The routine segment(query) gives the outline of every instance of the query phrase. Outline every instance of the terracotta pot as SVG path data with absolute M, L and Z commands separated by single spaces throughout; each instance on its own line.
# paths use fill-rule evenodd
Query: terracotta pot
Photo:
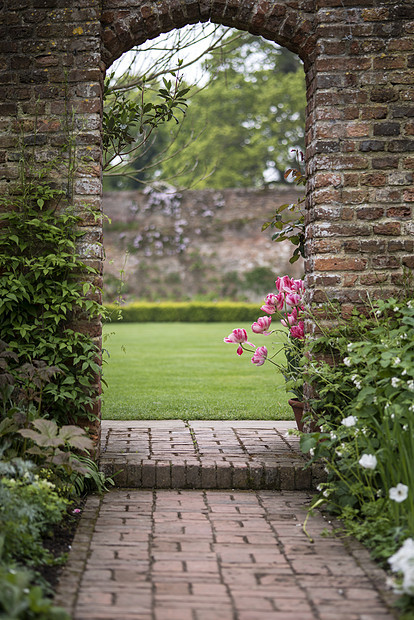
M 293 410 L 294 415 L 298 430 L 302 432 L 303 432 L 303 419 L 302 421 L 303 416 L 305 403 L 296 399 L 289 399 L 289 403 Z
M 304 428 L 303 418 L 305 403 L 296 399 L 289 399 L 289 403 L 293 410 L 297 427 L 299 431 L 303 432 Z M 311 421 L 311 422 L 307 424 L 307 432 L 320 432 L 320 428 L 315 421 Z

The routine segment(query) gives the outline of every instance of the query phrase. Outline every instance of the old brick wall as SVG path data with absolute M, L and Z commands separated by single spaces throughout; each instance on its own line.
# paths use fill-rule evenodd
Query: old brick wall
M 303 189 L 285 185 L 260 190 L 243 188 L 216 190 L 210 189 L 161 192 L 156 190 L 105 192 L 103 196 L 103 212 L 111 221 L 104 224 L 104 242 L 106 259 L 104 265 L 104 297 L 106 301 L 116 301 L 120 294 L 127 302 L 140 298 L 162 299 L 169 298 L 182 299 L 202 295 L 211 299 L 236 298 L 257 302 L 259 308 L 265 295 L 273 290 L 276 276 L 287 274 L 298 279 L 303 276 L 303 259 L 292 264 L 288 263 L 295 247 L 288 241 L 276 243 L 270 239 L 275 229 L 261 230 L 263 223 L 269 219 L 279 205 L 296 203 L 303 195 Z M 121 273 L 123 286 L 119 286 Z
M 209 20 L 269 38 L 299 54 L 304 62 L 307 84 L 306 160 L 308 173 L 307 281 L 317 301 L 326 293 L 342 300 L 345 309 L 369 291 L 375 296 L 388 295 L 400 281 L 403 267 L 414 267 L 413 245 L 414 91 L 414 6 L 411 0 L 193 0 L 0 0 L 0 190 L 17 175 L 18 140 L 21 136 L 28 145 L 35 143 L 38 160 L 49 160 L 65 139 L 66 116 L 73 111 L 78 156 L 88 155 L 92 162 L 77 169 L 73 199 L 83 217 L 84 232 L 83 251 L 87 260 L 100 269 L 102 254 L 99 245 L 102 227 L 84 212 L 85 203 L 100 212 L 101 176 L 100 128 L 102 81 L 105 69 L 123 52 L 163 32 L 189 24 Z M 99 339 L 100 325 L 93 325 L 90 332 Z

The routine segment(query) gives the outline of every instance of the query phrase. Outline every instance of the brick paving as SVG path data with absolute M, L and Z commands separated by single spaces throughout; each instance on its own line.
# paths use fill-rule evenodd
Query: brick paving
M 302 491 L 147 490 L 139 489 L 118 489 L 108 493 L 101 499 L 93 496 L 88 499 L 56 600 L 71 612 L 73 620 L 386 620 L 394 618 L 384 594 L 385 575 L 369 561 L 367 552 L 357 544 L 339 538 L 319 536 L 322 531 L 334 528 L 320 513 L 310 519 L 308 530 L 316 542 L 309 541 L 301 528 L 310 496 Z
M 308 522 L 312 542 L 301 529 L 311 497 L 311 491 L 294 489 L 296 484 L 314 486 L 316 472 L 306 479 L 296 475 L 305 462 L 298 450 L 297 438 L 284 436 L 291 423 L 257 422 L 110 422 L 103 423 L 103 466 L 108 473 L 111 467 L 123 466 L 124 471 L 116 480 L 119 487 L 134 483 L 131 487 L 113 489 L 102 497 L 92 496 L 88 498 L 56 596 L 56 603 L 66 607 L 74 620 L 388 620 L 397 617 L 391 607 L 393 595 L 385 588 L 385 573 L 371 562 L 367 551 L 355 541 L 333 536 L 333 526 L 318 510 Z M 182 465 L 181 475 L 174 474 L 174 465 Z M 249 484 L 262 488 L 242 490 Z M 330 536 L 320 536 L 326 530 Z M 251 478 L 244 477 L 246 469 Z
M 110 476 L 116 473 L 117 486 L 145 488 L 213 488 L 299 490 L 314 489 L 324 476 L 323 468 L 317 465 L 303 471 L 306 458 L 300 453 L 298 436 L 287 436 L 287 429 L 296 427 L 294 422 L 264 421 L 194 421 L 169 420 L 165 421 L 103 421 L 102 429 L 101 469 Z

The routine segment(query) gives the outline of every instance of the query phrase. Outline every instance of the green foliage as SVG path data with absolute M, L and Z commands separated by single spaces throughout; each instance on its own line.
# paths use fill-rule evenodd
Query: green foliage
M 177 112 L 184 114 L 187 106 L 185 97 L 190 89 L 182 84 L 182 78 L 172 71 L 173 81 L 162 77 L 162 82 L 154 92 L 154 87 L 147 87 L 146 79 L 144 75 L 133 93 L 114 87 L 113 82 L 114 74 L 109 75 L 105 80 L 104 95 L 103 130 L 104 169 L 113 174 L 133 174 L 135 168 L 134 161 L 138 155 L 145 156 L 146 144 L 153 130 L 173 119 L 178 124 Z
M 304 203 L 305 197 L 299 199 L 296 203 L 282 205 L 277 208 L 271 220 L 264 223 L 262 227 L 262 231 L 266 230 L 269 226 L 279 231 L 272 235 L 272 240 L 276 242 L 280 242 L 288 240 L 296 247 L 289 261 L 293 265 L 300 257 L 305 258 L 305 215 L 301 208 L 302 203 Z M 300 170 L 290 168 L 285 171 L 284 178 L 291 177 L 297 186 L 302 186 L 306 185 L 306 178 Z M 296 149 L 297 160 L 303 161 L 303 154 Z M 284 212 L 288 214 L 287 218 L 282 215 Z
M 192 323 L 225 322 L 233 320 L 242 321 L 253 321 L 257 319 L 257 304 L 238 302 L 162 302 L 158 303 L 146 302 L 136 302 L 123 306 L 120 318 L 123 322 L 188 322 Z M 105 308 L 108 316 L 118 316 L 118 306 L 114 304 L 106 304 Z
M 306 378 L 318 395 L 311 402 L 321 431 L 301 438 L 302 450 L 323 461 L 328 472 L 328 481 L 321 486 L 321 497 L 329 509 L 339 515 L 344 522 L 346 530 L 369 546 L 376 558 L 385 561 L 399 548 L 404 540 L 414 535 L 414 299 L 392 299 L 377 301 L 362 314 L 355 310 L 351 317 L 345 319 L 336 314 L 336 326 L 326 329 L 321 322 L 322 335 L 314 344 L 312 352 L 315 357 Z M 326 361 L 317 360 L 322 354 Z M 327 312 L 332 316 L 332 307 Z
M 5 562 L 17 561 L 36 566 L 52 560 L 50 553 L 43 547 L 42 536 L 52 524 L 60 522 L 68 504 L 67 500 L 59 496 L 53 484 L 36 474 L 32 474 L 29 468 L 21 478 L 3 476 L 0 480 L 0 538 L 3 553 L 2 557 Z
M 93 298 L 96 289 L 91 283 L 79 280 L 79 273 L 90 274 L 91 278 L 95 272 L 78 257 L 77 245 L 83 234 L 77 226 L 78 219 L 69 205 L 64 204 L 66 196 L 63 190 L 53 187 L 43 178 L 51 169 L 35 170 L 27 159 L 21 158 L 20 167 L 20 182 L 6 195 L 0 197 L 0 208 L 6 212 L 0 213 L 0 338 L 18 359 L 9 360 L 10 374 L 18 367 L 25 373 L 25 364 L 38 366 L 32 377 L 26 377 L 38 391 L 39 409 L 55 419 L 68 420 L 87 415 L 88 406 L 93 402 L 91 387 L 100 371 L 97 361 L 97 349 L 91 338 L 76 331 L 71 326 L 79 319 L 88 320 L 99 315 L 102 309 Z M 41 375 L 41 367 L 55 373 L 54 380 L 47 382 Z
M 213 78 L 204 88 L 190 97 L 186 118 L 174 140 L 175 155 L 162 161 L 161 170 L 166 177 L 177 178 L 180 186 L 201 188 L 259 187 L 277 180 L 283 182 L 283 172 L 292 160 L 288 147 L 303 148 L 305 110 L 306 104 L 304 74 L 300 61 L 294 54 L 258 37 L 246 33 L 234 39 L 233 45 L 229 45 L 230 52 L 207 58 L 205 68 Z
M 33 573 L 27 570 L 18 568 L 6 567 L 0 565 L 0 620 L 70 620 L 70 616 L 61 608 L 54 606 L 52 601 L 48 598 L 45 598 L 41 587 L 32 584 Z

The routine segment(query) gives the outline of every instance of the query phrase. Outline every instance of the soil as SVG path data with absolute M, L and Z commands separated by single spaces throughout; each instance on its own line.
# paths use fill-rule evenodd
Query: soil
M 36 570 L 50 586 L 52 593 L 56 589 L 65 566 L 67 559 L 78 524 L 82 515 L 82 510 L 87 498 L 84 498 L 69 508 L 67 514 L 61 523 L 57 524 L 51 529 L 43 540 L 43 546 L 50 551 L 57 564 L 45 565 L 36 568 Z M 74 509 L 80 509 L 80 513 L 74 513 Z

